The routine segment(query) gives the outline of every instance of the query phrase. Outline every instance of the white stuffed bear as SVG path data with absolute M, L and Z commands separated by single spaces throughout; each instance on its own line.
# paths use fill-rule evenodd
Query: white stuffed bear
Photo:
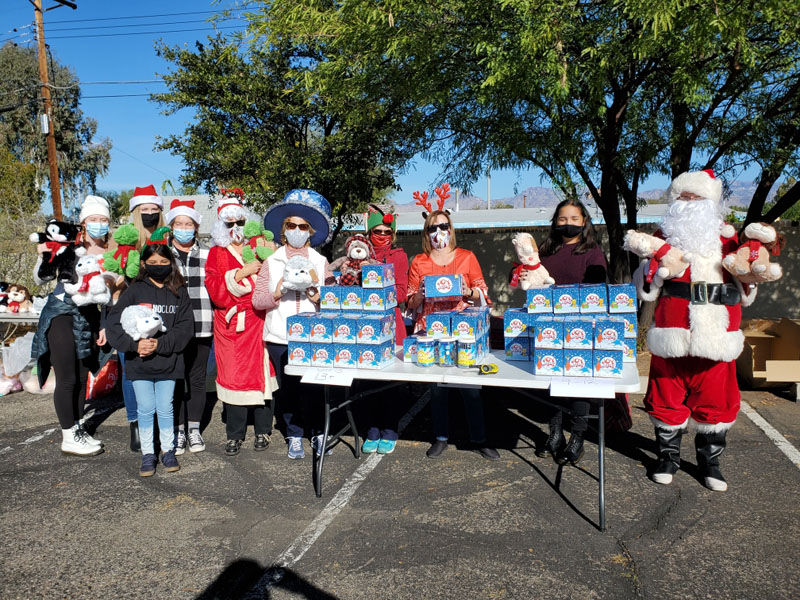
M 106 282 L 99 260 L 100 256 L 84 254 L 77 261 L 74 268 L 78 283 L 64 283 L 65 292 L 70 295 L 77 306 L 82 306 L 92 304 L 108 304 L 111 299 L 111 294 Z
M 140 305 L 132 305 L 124 309 L 121 315 L 120 322 L 124 330 L 134 341 L 138 341 L 142 339 L 152 338 L 157 332 L 165 332 L 167 329 L 159 315 L 150 307 Z
M 287 261 L 284 271 L 281 289 L 281 295 L 288 290 L 297 291 L 304 291 L 310 287 L 314 287 L 318 285 L 319 279 L 313 264 L 309 259 L 301 256 L 294 256 Z

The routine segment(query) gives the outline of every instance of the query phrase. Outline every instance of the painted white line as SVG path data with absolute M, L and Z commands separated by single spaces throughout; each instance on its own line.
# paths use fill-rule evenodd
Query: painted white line
M 22 445 L 26 445 L 34 443 L 43 439 L 48 436 L 57 431 L 56 427 L 44 431 L 43 433 L 32 436 L 20 443 Z
M 794 465 L 800 468 L 800 451 L 796 448 L 779 432 L 772 426 L 754 409 L 746 402 L 742 399 L 741 404 L 741 409 L 750 420 L 765 433 L 765 434 L 778 448 L 782 452 L 791 460 Z
M 246 598 L 264 598 L 264 592 L 273 584 L 281 579 L 280 567 L 290 567 L 297 563 L 304 555 L 346 505 L 366 478 L 377 466 L 385 455 L 371 454 L 364 462 L 345 482 L 339 490 L 325 507 L 278 558 L 276 562 L 278 568 L 268 570 L 248 593 Z M 398 426 L 398 433 L 401 434 L 404 430 L 429 401 L 430 392 L 425 392 L 401 419 Z
M 9 447 L 7 447 L 0 449 L 0 455 L 4 454 L 8 452 L 13 451 L 13 447 L 7 446 Z

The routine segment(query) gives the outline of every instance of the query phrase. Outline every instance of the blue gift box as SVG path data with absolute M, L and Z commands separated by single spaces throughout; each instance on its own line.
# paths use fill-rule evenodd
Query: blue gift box
M 334 367 L 339 368 L 357 368 L 357 346 L 349 344 L 341 344 L 335 343 L 330 345 L 334 353 Z
M 333 319 L 333 342 L 343 344 L 355 344 L 357 340 L 358 324 L 358 318 L 362 315 L 359 313 L 343 313 Z
M 385 311 L 393 308 L 397 306 L 397 300 L 396 289 L 393 285 L 388 287 L 377 289 L 362 289 L 363 310 L 368 311 Z
M 580 294 L 579 289 L 579 285 L 557 285 L 552 287 L 553 301 L 553 312 L 556 314 L 579 313 L 579 300 Z
M 625 325 L 624 321 L 621 317 L 605 316 L 598 316 L 595 321 L 595 349 L 622 350 L 623 344 Z
M 311 366 L 320 367 L 330 367 L 334 366 L 334 349 L 332 344 L 328 343 L 310 343 L 311 357 Z
M 609 313 L 635 313 L 637 309 L 636 292 L 635 286 L 629 282 L 622 284 L 608 284 L 608 299 Z
M 624 337 L 627 338 L 636 339 L 638 336 L 638 326 L 637 315 L 634 313 L 624 313 L 620 315 L 623 320 L 625 324 L 625 330 Z
M 551 287 L 540 287 L 538 288 L 531 288 L 526 291 L 526 305 L 528 313 L 553 313 L 553 291 Z
M 559 349 L 563 348 L 564 332 L 564 325 L 563 321 L 557 321 L 553 316 L 538 316 L 534 319 L 532 335 L 535 348 L 540 348 Z
M 484 331 L 476 340 L 476 360 L 479 362 L 484 358 L 488 356 L 490 352 L 490 342 L 488 332 Z M 523 339 L 528 339 L 526 338 L 520 338 Z
M 403 341 L 403 362 L 416 363 L 417 361 L 417 336 L 407 336 Z
M 623 363 L 636 363 L 637 358 L 636 341 L 635 339 L 629 339 L 627 338 L 623 340 Z
M 311 348 L 311 344 L 306 342 L 299 342 L 289 341 L 287 350 L 288 354 L 287 362 L 291 365 L 300 366 L 311 366 L 311 361 L 312 355 Z
M 460 300 L 462 296 L 462 278 L 458 275 L 433 275 L 424 277 L 425 295 L 426 299 L 435 301 L 456 300 Z
M 324 310 L 336 310 L 341 309 L 341 292 L 343 288 L 339 286 L 320 286 L 320 308 Z
M 505 337 L 510 338 L 522 336 L 528 337 L 528 322 L 527 312 L 523 309 L 512 308 L 505 311 L 503 316 L 504 324 L 503 332 Z
M 442 311 L 432 313 L 426 316 L 426 329 L 427 335 L 436 338 L 446 337 L 451 335 L 451 317 L 453 313 L 449 311 Z
M 394 265 L 389 263 L 374 265 L 362 265 L 362 288 L 368 289 L 377 288 L 383 288 L 395 285 L 395 280 Z
M 525 337 L 505 337 L 504 340 L 505 356 L 507 361 L 530 361 L 530 353 L 529 338 Z
M 481 314 L 471 311 L 462 311 L 460 312 L 455 312 L 451 314 L 451 335 L 457 338 L 467 336 L 479 337 L 483 333 L 485 320 Z
M 574 316 L 574 317 L 564 317 L 564 340 L 563 347 L 573 349 L 592 349 L 594 336 L 594 326 L 592 317 L 582 317 Z
M 289 316 L 286 321 L 287 325 L 287 341 L 291 341 L 306 342 L 310 341 L 311 319 L 317 316 L 317 313 L 312 313 L 300 313 L 296 315 Z
M 534 370 L 534 375 L 549 376 L 561 376 L 564 372 L 564 351 L 559 349 L 539 348 L 535 348 L 533 352 Z
M 593 373 L 593 351 L 584 349 L 564 349 L 564 375 L 574 377 L 591 377 Z
M 386 342 L 376 345 L 361 345 L 356 347 L 358 355 L 358 368 L 367 369 L 380 369 L 390 365 L 393 360 L 393 342 Z
M 360 316 L 357 320 L 357 344 L 379 344 L 394 339 L 392 328 L 392 324 L 394 321 L 393 315 L 365 315 Z
M 338 313 L 318 313 L 309 319 L 310 334 L 309 335 L 309 341 L 319 343 L 331 343 L 333 339 L 334 319 L 338 316 Z
M 362 295 L 363 291 L 360 287 L 350 286 L 340 286 L 340 294 L 341 308 L 344 310 L 362 310 L 363 306 L 363 299 Z
M 620 350 L 611 350 L 595 349 L 593 355 L 594 364 L 593 369 L 593 374 L 595 377 L 618 378 L 622 378 L 623 362 L 623 352 Z
M 607 312 L 607 290 L 605 284 L 580 284 L 579 288 L 580 308 L 580 313 L 603 313 Z

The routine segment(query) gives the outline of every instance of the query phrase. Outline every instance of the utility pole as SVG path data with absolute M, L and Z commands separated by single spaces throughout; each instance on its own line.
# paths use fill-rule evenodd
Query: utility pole
M 523 208 L 526 208 L 526 194 L 523 194 Z
M 491 174 L 489 170 L 487 170 L 487 210 L 492 208 L 491 207 Z
M 455 192 L 455 212 L 459 212 L 459 203 L 460 189 L 456 187 Z

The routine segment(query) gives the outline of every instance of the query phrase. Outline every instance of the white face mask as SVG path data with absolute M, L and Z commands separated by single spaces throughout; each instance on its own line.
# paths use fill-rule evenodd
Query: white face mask
M 232 241 L 237 244 L 240 244 L 244 242 L 244 231 L 243 233 L 244 227 L 242 226 L 236 225 L 230 229 L 230 233 Z
M 294 229 L 287 229 L 284 233 L 287 243 L 291 246 L 298 249 L 304 247 L 310 235 L 310 231 L 302 231 L 298 228 Z
M 444 232 L 446 231 L 437 230 L 437 231 L 429 235 L 432 247 L 435 249 L 443 249 L 449 247 L 450 235 L 450 231 Z

